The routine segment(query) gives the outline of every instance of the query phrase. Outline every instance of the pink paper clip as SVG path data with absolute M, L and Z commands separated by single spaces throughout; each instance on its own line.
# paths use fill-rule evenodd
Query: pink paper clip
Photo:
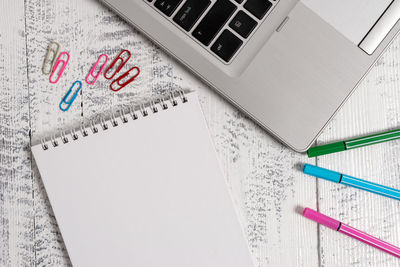
M 105 67 L 108 61 L 108 57 L 106 54 L 102 54 L 98 59 L 88 74 L 86 78 L 86 82 L 91 85 L 95 83 Z M 99 72 L 95 75 L 93 74 L 96 69 L 98 65 L 101 60 L 102 57 L 105 57 L 105 61 L 101 67 L 100 68 Z M 93 78 L 93 81 L 89 81 L 90 78 Z
M 140 69 L 137 67 L 133 67 L 125 73 L 123 74 L 115 80 L 110 84 L 110 88 L 111 90 L 116 92 L 120 90 L 136 79 L 140 73 Z M 126 82 L 121 83 L 122 80 L 129 76 L 130 72 L 134 70 L 136 70 L 136 72 L 134 76 L 125 81 Z M 113 88 L 113 84 L 117 83 L 120 87 L 116 89 Z
M 57 83 L 61 77 L 68 63 L 70 58 L 70 54 L 67 52 L 62 52 L 57 59 L 57 60 L 53 68 L 53 70 L 51 74 L 49 79 L 50 83 Z M 52 78 L 56 71 L 60 63 L 62 63 L 63 64 L 60 70 L 58 72 L 56 81 L 52 80 Z M 67 56 L 67 60 L 61 59 L 63 55 L 65 55 Z
M 106 70 L 104 74 L 104 77 L 109 80 L 110 79 L 112 79 L 123 67 L 128 61 L 130 59 L 131 55 L 130 51 L 126 50 L 124 50 L 119 53 L 119 54 L 110 65 Z M 112 75 L 108 77 L 107 74 L 109 71 L 110 70 L 114 68 L 114 67 L 119 61 L 121 62 Z M 127 58 L 125 59 L 123 58 L 123 54 L 125 53 L 127 54 Z

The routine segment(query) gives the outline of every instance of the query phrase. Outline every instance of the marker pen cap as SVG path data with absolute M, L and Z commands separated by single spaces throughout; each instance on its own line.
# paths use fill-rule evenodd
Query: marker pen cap
M 346 149 L 344 142 L 337 142 L 335 143 L 329 144 L 321 146 L 314 147 L 310 148 L 307 152 L 309 158 L 328 154 L 338 152 L 345 151 Z
M 314 210 L 309 208 L 305 208 L 303 212 L 303 216 L 312 220 L 318 223 L 330 228 L 334 230 L 338 230 L 340 225 L 340 222 L 332 218 L 318 212 Z
M 305 164 L 303 169 L 303 173 L 320 178 L 334 182 L 339 183 L 342 174 L 338 172 L 332 171 L 327 169 L 312 165 L 308 164 Z

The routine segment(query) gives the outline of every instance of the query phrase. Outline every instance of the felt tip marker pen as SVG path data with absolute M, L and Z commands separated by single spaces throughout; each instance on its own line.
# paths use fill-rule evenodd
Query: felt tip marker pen
M 337 231 L 371 246 L 381 250 L 394 256 L 400 258 L 400 248 L 397 247 L 379 239 L 343 223 L 309 208 L 305 208 L 303 212 L 303 216 L 312 220 L 327 227 Z
M 393 199 L 400 200 L 400 190 L 381 185 L 364 180 L 337 172 L 309 164 L 305 164 L 303 170 L 304 173 L 313 176 L 326 180 L 333 182 L 342 184 L 359 189 L 370 192 Z
M 398 130 L 394 130 L 375 134 L 357 138 L 338 142 L 333 143 L 325 145 L 313 147 L 308 150 L 307 153 L 310 158 L 313 157 L 329 154 L 343 151 L 362 147 L 376 144 L 390 141 L 400 139 L 400 129 L 396 129 Z

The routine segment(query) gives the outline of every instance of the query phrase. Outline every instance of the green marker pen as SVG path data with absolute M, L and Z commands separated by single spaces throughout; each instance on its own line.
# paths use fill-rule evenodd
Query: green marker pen
M 371 135 L 367 136 L 339 142 L 310 148 L 307 152 L 309 158 L 333 153 L 344 151 L 357 148 L 371 145 L 389 141 L 400 139 L 400 129 L 395 130 Z

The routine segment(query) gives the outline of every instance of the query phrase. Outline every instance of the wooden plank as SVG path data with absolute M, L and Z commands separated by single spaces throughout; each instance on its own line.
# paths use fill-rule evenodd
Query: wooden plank
M 0 266 L 31 266 L 34 261 L 34 231 L 31 166 L 31 157 L 29 147 L 29 100 L 27 74 L 25 40 L 24 0 L 15 1 L 0 1 L 0 9 L 8 12 L 2 12 L 0 23 L 0 80 L 1 84 L 0 95 L 0 234 Z
M 50 1 L 28 1 L 26 4 L 27 40 L 29 75 L 30 107 L 32 134 L 32 143 L 36 144 L 43 138 L 57 134 L 62 130 L 70 128 L 72 124 L 79 124 L 82 120 L 82 96 L 78 97 L 68 112 L 64 112 L 59 109 L 59 104 L 71 86 L 73 82 L 83 77 L 86 71 L 80 63 L 85 56 L 82 52 L 81 40 L 85 38 L 79 34 L 82 22 L 82 18 L 77 11 L 80 7 L 77 2 L 62 1 L 58 2 Z M 34 181 L 33 185 L 34 189 L 35 215 L 35 241 L 36 265 L 59 266 L 69 266 L 69 259 L 65 248 L 45 191 L 36 167 L 34 166 L 33 173 Z M 41 70 L 48 43 L 53 40 L 59 42 L 61 46 L 61 51 L 68 51 L 71 57 L 66 69 L 59 82 L 55 84 L 49 83 L 49 75 L 43 75 Z
M 400 120 L 400 96 L 399 92 L 400 84 L 400 38 L 398 37 L 372 70 L 330 125 L 319 139 L 318 143 L 326 143 L 347 138 L 398 128 Z M 319 210 L 359 229 L 367 232 L 400 247 L 400 231 L 398 224 L 400 217 L 400 203 L 394 200 L 324 181 L 318 181 L 318 202 Z M 399 169 L 400 141 L 386 143 L 351 151 L 325 156 L 318 158 L 318 165 L 364 179 L 396 188 L 400 188 Z M 400 266 L 398 259 L 331 230 L 320 227 L 320 249 L 321 265 L 326 266 L 350 266 L 354 265 L 383 266 Z

